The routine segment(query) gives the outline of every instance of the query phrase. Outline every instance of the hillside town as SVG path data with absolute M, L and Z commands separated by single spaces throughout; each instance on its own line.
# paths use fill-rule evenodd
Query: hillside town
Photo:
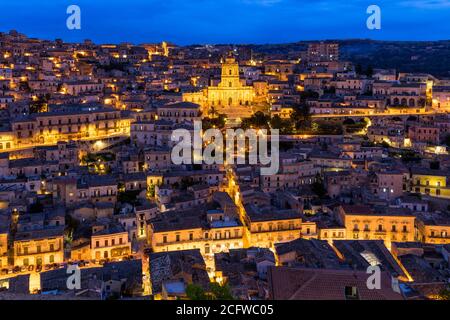
M 96 44 L 89 40 L 80 43 L 35 39 L 13 30 L 0 35 L 0 299 L 91 299 L 96 300 L 121 299 L 187 300 L 206 299 L 274 300 L 450 300 L 450 79 L 430 74 L 363 66 L 341 59 L 339 43 L 330 41 L 310 41 L 306 50 L 271 53 L 256 51 L 246 45 L 214 45 L 180 46 L 169 42 L 142 44 Z M 172 160 L 173 131 L 177 129 L 192 131 L 199 120 L 205 129 L 212 128 L 225 132 L 228 128 L 279 130 L 279 170 L 273 175 L 261 175 L 262 164 L 174 164 Z M 380 287 L 367 287 L 370 267 L 379 267 Z M 75 266 L 80 273 L 79 286 L 67 286 Z M 231 149 L 234 156 L 250 154 L 249 146 Z

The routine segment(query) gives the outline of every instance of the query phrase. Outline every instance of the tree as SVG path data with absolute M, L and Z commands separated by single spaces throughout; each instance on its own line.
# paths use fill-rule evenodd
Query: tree
M 355 121 L 354 120 L 350 118 L 346 118 L 343 122 L 344 125 L 354 125 L 355 123 Z
M 188 284 L 186 288 L 186 294 L 188 299 L 191 300 L 208 300 L 205 292 L 203 288 L 198 285 L 192 284 Z
M 404 150 L 406 151 L 402 151 L 401 156 L 403 162 L 417 162 L 421 161 L 421 159 L 420 155 L 412 150 Z
M 47 111 L 47 104 L 50 98 L 51 97 L 47 94 L 44 96 L 37 97 L 37 99 L 31 102 L 29 109 L 30 109 L 30 113 L 38 113 Z
M 136 204 L 137 202 L 137 198 L 140 192 L 140 190 L 127 190 L 129 191 L 120 192 L 118 193 L 117 200 L 118 202 L 125 203 Z
M 281 129 L 282 126 L 283 128 L 284 121 L 283 123 L 283 119 L 281 119 L 279 115 L 274 115 L 270 121 L 271 127 L 277 129 Z
M 259 111 L 255 113 L 251 116 L 251 117 L 243 119 L 241 125 L 242 129 L 247 129 L 253 127 L 260 129 L 267 129 L 270 119 L 271 118 L 263 113 L 263 112 Z
M 206 130 L 212 128 L 217 128 L 221 129 L 225 127 L 226 119 L 225 115 L 223 114 L 218 114 L 218 117 L 216 114 L 216 117 L 212 118 L 204 118 L 202 122 L 202 126 L 204 130 Z
M 441 291 L 438 296 L 438 300 L 448 300 L 446 301 L 450 300 L 450 291 L 449 289 L 445 289 Z
M 188 299 L 193 300 L 233 300 L 234 298 L 232 295 L 231 290 L 228 284 L 220 284 L 215 282 L 210 284 L 210 291 L 206 292 L 201 286 L 194 284 L 188 284 L 186 288 L 186 295 Z
M 268 121 L 268 116 L 266 116 L 263 112 L 259 111 L 253 115 L 253 117 L 254 125 L 259 128 L 262 128 L 267 127 Z
M 313 123 L 312 129 L 316 134 L 333 135 L 339 135 L 343 134 L 343 129 L 342 125 L 338 124 L 329 123 L 323 122 L 315 122 L 317 123 Z
M 214 298 L 214 300 L 234 300 L 234 298 L 232 295 L 231 290 L 228 284 L 226 283 L 222 285 L 218 283 L 213 283 L 210 285 L 211 289 L 211 293 Z
M 150 184 L 148 187 L 148 195 L 150 198 L 154 198 L 155 196 L 155 184 Z
M 296 130 L 300 130 L 305 129 L 310 130 L 311 124 L 310 110 L 309 106 L 305 103 L 301 103 L 299 104 L 295 104 L 292 106 L 293 110 L 293 112 L 291 115 L 291 121 L 293 126 Z
M 300 96 L 301 100 L 314 99 L 320 98 L 319 97 L 319 93 L 316 92 L 311 90 L 307 90 L 300 93 Z
M 271 128 L 278 129 L 279 129 L 281 134 L 290 134 L 292 133 L 293 125 L 292 121 L 289 119 L 282 119 L 278 116 L 280 115 L 276 115 L 270 120 L 270 124 Z
M 390 146 L 388 142 L 387 144 L 387 142 L 383 140 L 381 143 L 380 143 L 383 148 L 389 148 Z
M 77 230 L 80 224 L 80 221 L 73 217 L 69 214 L 66 214 L 65 219 L 65 231 L 68 239 L 71 241 L 73 237 L 73 233 Z

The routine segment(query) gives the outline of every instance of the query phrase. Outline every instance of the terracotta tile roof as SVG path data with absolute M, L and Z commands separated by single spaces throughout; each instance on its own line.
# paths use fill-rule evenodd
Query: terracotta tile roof
M 341 270 L 292 268 L 282 267 L 271 267 L 269 270 L 269 284 L 272 299 L 277 300 L 346 300 L 345 291 L 346 287 L 356 287 L 358 294 L 360 300 L 401 300 L 404 298 L 400 294 L 393 291 L 391 285 L 391 279 L 387 273 L 382 272 L 381 283 L 381 289 L 376 289 L 372 290 L 368 289 L 366 283 L 369 276 L 365 271 Z

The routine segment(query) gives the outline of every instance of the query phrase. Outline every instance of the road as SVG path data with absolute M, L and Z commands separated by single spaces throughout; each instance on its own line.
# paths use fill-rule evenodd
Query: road
M 406 113 L 397 112 L 395 113 L 390 112 L 380 113 L 373 113 L 351 114 L 313 114 L 312 113 L 311 118 L 337 118 L 360 117 L 392 117 L 399 116 L 422 115 L 433 115 L 448 114 L 448 112 L 437 112 L 434 110 L 430 111 L 419 112 L 415 111 L 409 111 Z

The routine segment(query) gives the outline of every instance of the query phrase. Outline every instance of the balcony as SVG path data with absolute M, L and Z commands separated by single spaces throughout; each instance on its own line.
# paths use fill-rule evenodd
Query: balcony
M 62 248 L 58 248 L 54 250 L 37 251 L 28 252 L 26 253 L 21 251 L 17 251 L 15 252 L 15 256 L 32 256 L 48 254 L 55 254 L 63 251 L 63 249 Z
M 200 242 L 212 242 L 210 243 L 219 242 L 224 242 L 229 241 L 242 240 L 244 235 L 240 235 L 236 237 L 235 236 L 231 236 L 227 238 L 223 237 L 219 238 L 200 238 L 189 240 L 171 241 L 163 242 L 159 242 L 155 244 L 155 246 L 160 247 L 179 244 L 199 243 Z
M 255 230 L 249 231 L 253 234 L 271 233 L 280 232 L 298 231 L 301 231 L 301 227 L 295 227 L 293 228 L 289 228 L 273 229 L 271 230 L 267 229 Z

